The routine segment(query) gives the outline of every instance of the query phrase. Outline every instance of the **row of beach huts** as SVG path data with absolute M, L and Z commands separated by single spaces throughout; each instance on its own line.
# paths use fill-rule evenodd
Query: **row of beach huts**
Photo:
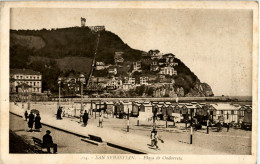
M 233 122 L 234 123 L 245 122 L 252 123 L 252 105 L 244 105 L 224 103 L 218 103 L 210 104 L 194 102 L 188 103 L 163 102 L 141 101 L 131 101 L 133 102 L 125 101 L 111 102 L 105 101 L 97 100 L 93 100 L 89 102 L 84 102 L 83 106 L 84 110 L 91 112 L 102 112 L 120 117 L 128 114 L 132 117 L 136 117 L 140 120 L 146 120 L 154 116 L 154 111 L 157 111 L 156 114 L 158 116 L 162 119 L 167 119 L 170 117 L 180 121 L 185 118 L 190 119 L 192 114 L 194 118 L 198 117 L 203 118 L 207 118 L 213 122 L 217 122 L 221 119 L 225 122 L 229 123 Z M 78 116 L 80 113 L 80 102 L 76 102 L 73 108 L 77 109 Z

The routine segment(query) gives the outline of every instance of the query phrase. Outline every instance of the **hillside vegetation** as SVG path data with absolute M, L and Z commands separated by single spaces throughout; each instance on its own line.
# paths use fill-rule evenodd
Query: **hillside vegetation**
M 67 28 L 47 30 L 46 29 L 38 30 L 10 30 L 10 68 L 23 68 L 32 69 L 36 71 L 40 71 L 43 75 L 43 90 L 49 90 L 56 92 L 57 90 L 57 79 L 60 74 L 68 74 L 68 72 L 83 72 L 88 76 L 90 72 L 95 50 L 97 48 L 96 61 L 102 61 L 108 64 L 114 64 L 114 56 L 115 52 L 124 52 L 123 57 L 126 62 L 138 61 L 142 60 L 142 55 L 143 51 L 133 49 L 121 40 L 120 37 L 113 33 L 108 31 L 101 31 L 100 33 L 99 46 L 97 47 L 97 41 L 98 35 L 96 32 L 92 32 L 88 27 L 80 28 L 82 27 L 70 27 L 72 28 Z M 192 88 L 194 92 L 195 84 L 201 83 L 197 77 L 183 62 L 176 58 L 178 64 L 175 68 L 179 74 L 174 78 L 176 87 L 183 88 L 185 95 L 189 93 Z

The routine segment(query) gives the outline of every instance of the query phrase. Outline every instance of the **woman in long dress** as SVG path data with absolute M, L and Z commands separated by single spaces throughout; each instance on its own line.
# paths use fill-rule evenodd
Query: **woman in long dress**
M 29 117 L 28 126 L 30 129 L 30 131 L 32 131 L 34 120 L 34 116 L 32 112 L 30 112 Z
M 39 112 L 35 118 L 35 128 L 37 131 L 41 131 L 39 130 L 43 127 L 42 126 L 40 121 L 41 119 Z

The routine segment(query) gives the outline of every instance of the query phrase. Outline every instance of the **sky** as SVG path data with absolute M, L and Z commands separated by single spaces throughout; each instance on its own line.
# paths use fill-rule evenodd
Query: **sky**
M 40 29 L 45 28 L 47 29 L 80 26 L 80 17 L 86 18 L 86 26 L 105 25 L 106 29 L 116 34 L 126 43 L 132 48 L 147 51 L 153 49 L 157 49 L 164 53 L 173 53 L 176 57 L 180 59 L 197 75 L 201 82 L 208 83 L 216 96 L 222 95 L 231 96 L 252 96 L 252 52 L 253 30 L 253 14 L 251 10 L 235 10 L 225 9 L 221 10 L 213 9 L 120 9 L 73 9 L 27 8 L 13 8 L 11 11 L 11 29 Z

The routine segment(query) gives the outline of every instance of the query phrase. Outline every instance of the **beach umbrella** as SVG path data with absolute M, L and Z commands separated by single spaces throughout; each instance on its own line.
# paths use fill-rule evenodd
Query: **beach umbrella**
M 41 112 L 37 111 L 39 110 L 33 109 L 30 111 L 35 114 L 39 114 Z

